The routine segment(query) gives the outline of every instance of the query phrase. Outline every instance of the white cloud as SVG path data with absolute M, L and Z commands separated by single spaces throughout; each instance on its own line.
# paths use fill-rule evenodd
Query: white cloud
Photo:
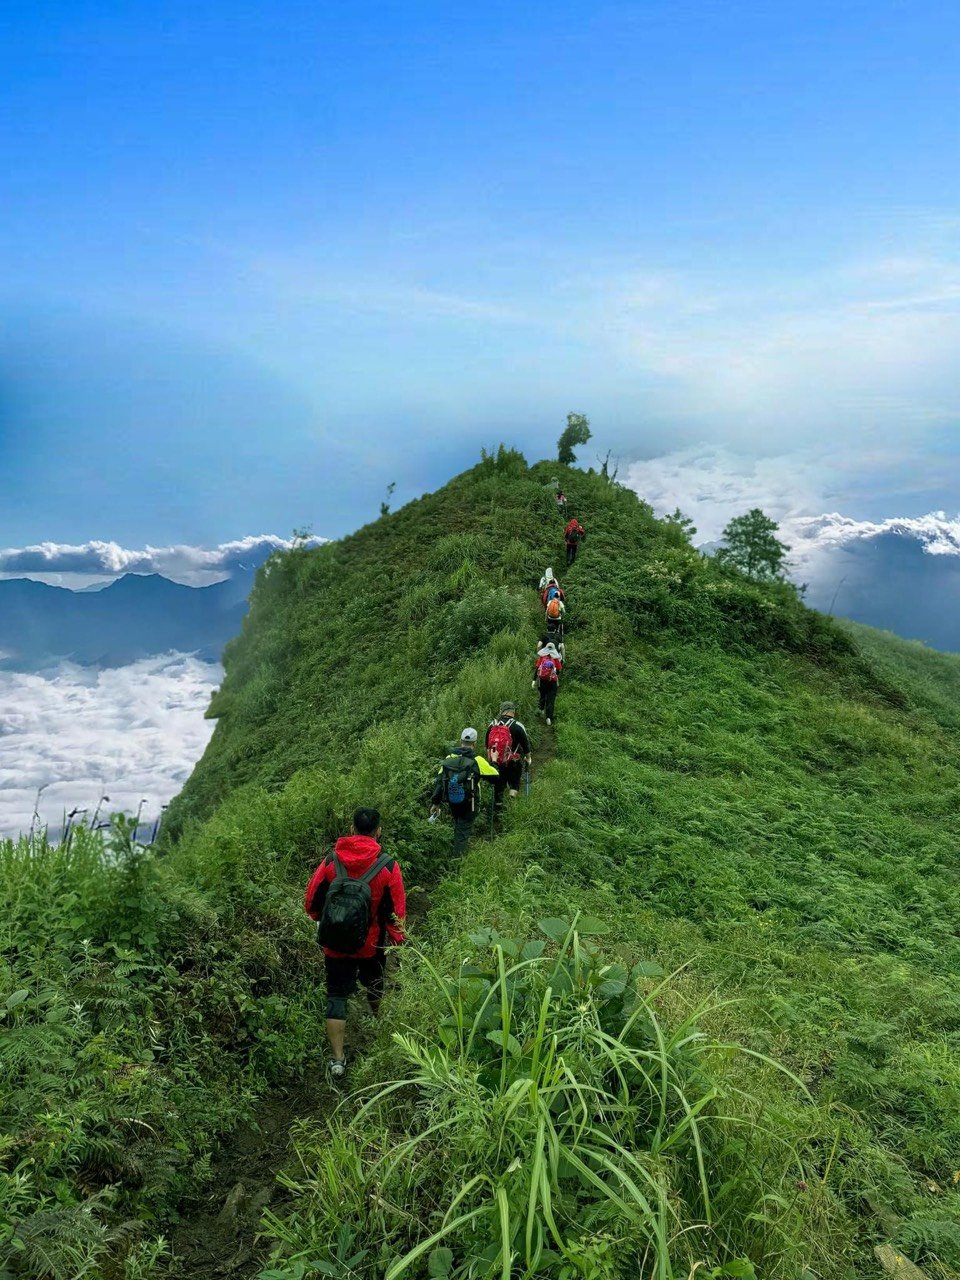
M 214 725 L 202 717 L 222 673 L 220 667 L 186 655 L 166 655 L 111 670 L 95 671 L 66 664 L 47 674 L 0 673 L 0 834 L 14 835 L 30 826 L 37 789 L 42 787 L 40 818 L 56 829 L 64 813 L 79 805 L 93 811 L 101 794 L 111 796 L 103 811 L 135 812 L 141 799 L 145 799 L 144 822 L 155 819 L 163 805 L 180 789 L 207 744 Z
M 949 517 L 942 510 L 917 517 L 893 517 L 878 521 L 856 520 L 836 512 L 798 518 L 789 522 L 783 531 L 791 545 L 791 559 L 796 567 L 795 576 L 816 577 L 823 572 L 830 557 L 836 552 L 852 545 L 891 535 L 913 540 L 918 543 L 925 554 L 936 556 L 960 556 L 960 517 Z
M 146 574 L 154 573 L 191 586 L 203 586 L 227 577 L 234 571 L 258 565 L 273 551 L 289 549 L 292 543 L 275 535 L 261 534 L 223 543 L 211 549 L 183 544 L 165 547 L 125 548 L 115 542 L 91 541 L 81 544 L 41 543 L 21 548 L 0 549 L 0 577 L 28 576 L 66 586 L 111 578 L 127 573 Z M 324 538 L 311 538 L 313 546 L 326 542 Z
M 888 534 L 915 540 L 927 555 L 960 556 L 960 519 L 937 510 L 917 517 L 891 517 L 880 520 L 857 519 L 824 509 L 847 487 L 851 477 L 889 464 L 882 450 L 872 454 L 831 454 L 794 453 L 755 458 L 705 444 L 625 466 L 620 478 L 652 506 L 657 514 L 666 515 L 678 507 L 697 525 L 696 544 L 717 542 L 727 521 L 753 507 L 760 507 L 780 524 L 780 536 L 789 546 L 793 578 L 814 583 L 822 576 L 836 573 L 835 552 Z
M 918 253 L 822 262 L 804 274 L 768 268 L 761 278 L 746 271 L 736 280 L 718 264 L 693 264 L 683 271 L 638 270 L 636 263 L 606 264 L 598 271 L 566 283 L 568 306 L 557 310 L 567 331 L 593 350 L 604 345 L 621 364 L 645 379 L 642 390 L 647 420 L 672 424 L 683 444 L 697 438 L 723 442 L 732 448 L 787 451 L 882 444 L 901 451 L 908 436 L 916 454 L 917 435 L 936 435 L 954 430 L 960 409 L 960 372 L 954 355 L 960 342 L 960 264 L 948 256 Z
M 789 453 L 765 458 L 750 458 L 722 448 L 704 445 L 633 463 L 622 469 L 620 478 L 662 516 L 678 508 L 693 519 L 698 531 L 696 541 L 700 544 L 718 539 L 724 526 L 732 518 L 757 505 L 779 522 L 822 510 L 832 468 L 827 462 Z

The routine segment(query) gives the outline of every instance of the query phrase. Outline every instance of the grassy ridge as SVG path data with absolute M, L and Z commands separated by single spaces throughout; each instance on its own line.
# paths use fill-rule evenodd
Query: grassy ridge
M 758 589 L 704 561 L 630 493 L 574 471 L 564 485 L 591 533 L 570 577 L 569 673 L 558 704 L 557 754 L 497 841 L 478 845 L 460 867 L 449 867 L 445 834 L 425 825 L 418 797 L 439 751 L 465 722 L 481 724 L 503 696 L 529 695 L 530 655 L 539 617 L 532 585 L 560 542 L 546 470 L 503 451 L 448 486 L 338 544 L 275 558 L 259 576 L 244 634 L 229 648 L 214 739 L 171 814 L 179 842 L 164 862 L 138 868 L 149 928 L 124 943 L 164 992 L 153 999 L 150 1136 L 136 1138 L 142 1159 L 166 1160 L 178 1142 L 201 1154 L 254 1090 L 307 1064 L 319 1031 L 315 960 L 296 896 L 318 845 L 342 828 L 355 801 L 374 799 L 388 816 L 388 841 L 412 879 L 434 884 L 433 903 L 390 1009 L 400 1042 L 383 1026 L 356 1078 L 367 1108 L 305 1127 L 299 1141 L 307 1175 L 294 1182 L 295 1207 L 269 1223 L 278 1251 L 272 1274 L 294 1278 L 312 1261 L 369 1278 L 408 1264 L 406 1275 L 501 1275 L 506 1252 L 520 1273 L 568 1277 L 682 1273 L 696 1262 L 731 1274 L 842 1275 L 870 1271 L 869 1244 L 890 1237 L 935 1275 L 960 1267 L 958 1014 L 957 753 L 945 728 L 952 694 L 940 681 L 938 708 L 917 695 L 918 672 L 802 607 L 788 591 Z M 99 903 L 132 897 L 115 867 L 79 891 L 73 933 L 25 974 L 17 940 L 43 928 L 42 910 L 16 912 L 7 953 L 15 990 L 46 981 L 69 1002 L 79 980 L 69 967 Z M 50 1157 L 14 1209 L 43 1239 L 46 1205 L 86 1214 L 96 1187 L 49 1143 Z M 164 1214 L 188 1175 L 140 1179 L 112 1167 L 100 1180 L 121 1187 L 101 1213 L 105 1231 L 122 1215 Z M 44 1085 L 22 1061 L 4 1119 L 17 1135 L 6 1169 L 21 1168 L 35 1149 Z M 84 1026 L 118 1056 L 117 1080 L 136 1076 L 138 1019 L 96 1005 Z M 78 1143 L 100 1135 L 100 1095 L 84 1076 L 64 1109 Z M 149 1275 L 150 1229 L 137 1247 L 100 1241 L 102 1275 Z M 26 1036 L 44 1015 L 25 1000 L 8 1015 Z M 13 1274 L 27 1275 L 22 1229 L 2 1257 Z M 206 1004 L 192 1010 L 188 975 L 201 966 Z M 545 1066 L 552 1043 L 571 1073 L 559 1082 Z M 47 900 L 76 873 L 50 864 Z M 596 1099 L 587 1129 L 571 1121 L 585 1095 Z M 110 922 L 98 924 L 95 946 L 114 947 Z M 743 1050 L 783 1060 L 795 1080 Z M 190 1108 L 162 1113 L 162 1101 L 190 1097 Z M 382 1080 L 409 1082 L 378 1098 Z

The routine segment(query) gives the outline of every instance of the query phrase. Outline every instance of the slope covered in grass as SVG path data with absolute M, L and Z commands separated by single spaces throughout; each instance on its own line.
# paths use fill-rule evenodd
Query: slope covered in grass
M 880 671 L 885 673 L 907 692 L 914 705 L 947 729 L 954 730 L 960 727 L 960 654 L 939 652 L 920 641 L 904 639 L 891 633 L 842 619 L 840 625 L 851 634 L 860 649 Z
M 760 589 L 702 559 L 633 495 L 592 474 L 564 471 L 564 486 L 590 536 L 569 576 L 568 660 L 553 742 L 536 725 L 529 674 L 540 615 L 534 586 L 544 565 L 563 559 L 549 479 L 558 470 L 503 451 L 447 486 L 337 544 L 275 557 L 260 574 L 242 635 L 228 649 L 213 741 L 170 815 L 176 842 L 162 865 L 146 864 L 151 927 L 124 943 L 155 984 L 151 1069 L 136 1075 L 123 1058 L 137 1022 L 113 1006 L 87 1010 L 87 1026 L 118 1059 L 117 1079 L 149 1080 L 153 1137 L 123 1121 L 151 1160 L 178 1144 L 200 1156 L 231 1116 L 222 1099 L 322 1065 L 322 999 L 299 893 L 318 852 L 363 800 L 383 809 L 386 845 L 432 896 L 381 1024 L 352 1075 L 358 1095 L 302 1127 L 288 1206 L 265 1222 L 277 1252 L 269 1275 L 384 1276 L 685 1276 L 694 1265 L 765 1276 L 873 1274 L 870 1245 L 890 1238 L 934 1275 L 954 1275 L 960 1262 L 956 1171 L 960 1166 L 957 819 L 960 755 L 897 661 L 879 665 L 862 643 L 779 588 Z M 450 865 L 448 830 L 427 826 L 421 795 L 440 754 L 465 723 L 483 726 L 504 696 L 517 697 L 545 761 L 496 840 L 478 841 L 460 865 Z M 40 1195 L 83 1206 L 98 1187 L 47 1144 L 48 1163 L 18 1211 L 32 1213 Z M 111 1166 L 107 1178 L 128 1215 L 169 1214 L 170 1195 Z M 19 1062 L 16 1158 L 31 1150 L 44 1088 Z M 67 1001 L 74 992 L 69 940 L 29 962 Z M 61 1118 L 81 1141 L 99 1097 L 84 1077 Z M 86 900 L 73 904 L 75 939 L 96 922 L 94 945 L 110 948 L 109 929 Z M 12 1013 L 24 1037 L 44 1014 L 25 1001 Z M 198 1017 L 186 995 L 198 966 L 206 1002 Z M 186 1121 L 207 1106 L 209 1120 L 190 1135 Z M 17 954 L 9 981 L 27 986 Z M 39 908 L 19 929 L 39 928 Z

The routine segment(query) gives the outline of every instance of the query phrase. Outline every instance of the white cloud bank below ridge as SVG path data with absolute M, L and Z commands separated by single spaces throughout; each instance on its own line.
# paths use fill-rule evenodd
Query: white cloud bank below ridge
M 30 577 L 64 586 L 117 577 L 124 574 L 159 574 L 174 581 L 193 586 L 209 585 L 238 571 L 257 567 L 274 551 L 289 549 L 294 543 L 275 535 L 261 534 L 223 543 L 211 549 L 183 544 L 165 547 L 124 548 L 117 543 L 93 540 L 82 544 L 41 543 L 21 548 L 0 549 L 0 577 Z M 309 545 L 319 545 L 328 540 L 312 537 Z
M 695 542 L 701 546 L 718 541 L 728 520 L 758 506 L 780 524 L 780 536 L 789 546 L 794 579 L 814 581 L 834 571 L 838 555 L 872 542 L 903 539 L 916 545 L 925 555 L 945 557 L 960 556 L 960 515 L 951 516 L 941 509 L 918 516 L 892 516 L 881 520 L 857 519 L 825 509 L 843 492 L 846 469 L 843 458 L 797 453 L 761 458 L 748 457 L 708 445 L 680 450 L 655 458 L 628 464 L 622 471 L 622 481 L 652 506 L 658 515 L 667 515 L 678 507 L 694 520 L 697 530 Z
M 96 671 L 65 664 L 48 674 L 0 673 L 0 835 L 14 835 L 29 829 L 37 790 L 43 786 L 39 809 L 41 819 L 58 829 L 64 812 L 79 806 L 94 810 L 101 795 L 111 796 L 103 814 L 120 810 L 133 813 L 144 798 L 143 822 L 155 820 L 161 808 L 182 786 L 210 738 L 214 725 L 203 717 L 213 689 L 221 680 L 221 668 L 188 655 L 176 654 L 144 660 L 113 670 Z

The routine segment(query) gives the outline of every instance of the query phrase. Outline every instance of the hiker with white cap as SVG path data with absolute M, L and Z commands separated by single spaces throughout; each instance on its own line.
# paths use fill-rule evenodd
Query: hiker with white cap
M 533 684 L 539 694 L 539 710 L 545 717 L 547 725 L 552 725 L 555 715 L 555 704 L 563 662 L 560 652 L 554 644 L 548 641 L 538 650 Z
M 438 816 L 443 802 L 448 805 L 454 826 L 453 852 L 456 856 L 464 852 L 472 834 L 476 816 L 480 808 L 480 784 L 482 778 L 496 779 L 499 775 L 497 769 L 485 759 L 476 755 L 478 735 L 476 729 L 468 727 L 461 732 L 459 744 L 441 762 L 431 797 L 431 813 Z
M 494 812 L 501 810 L 504 794 L 508 790 L 511 797 L 517 797 L 522 780 L 524 765 L 531 764 L 531 744 L 525 727 L 516 717 L 516 707 L 514 701 L 505 701 L 500 704 L 499 716 L 491 722 L 486 735 L 486 759 L 499 770 L 499 777 L 494 783 Z

